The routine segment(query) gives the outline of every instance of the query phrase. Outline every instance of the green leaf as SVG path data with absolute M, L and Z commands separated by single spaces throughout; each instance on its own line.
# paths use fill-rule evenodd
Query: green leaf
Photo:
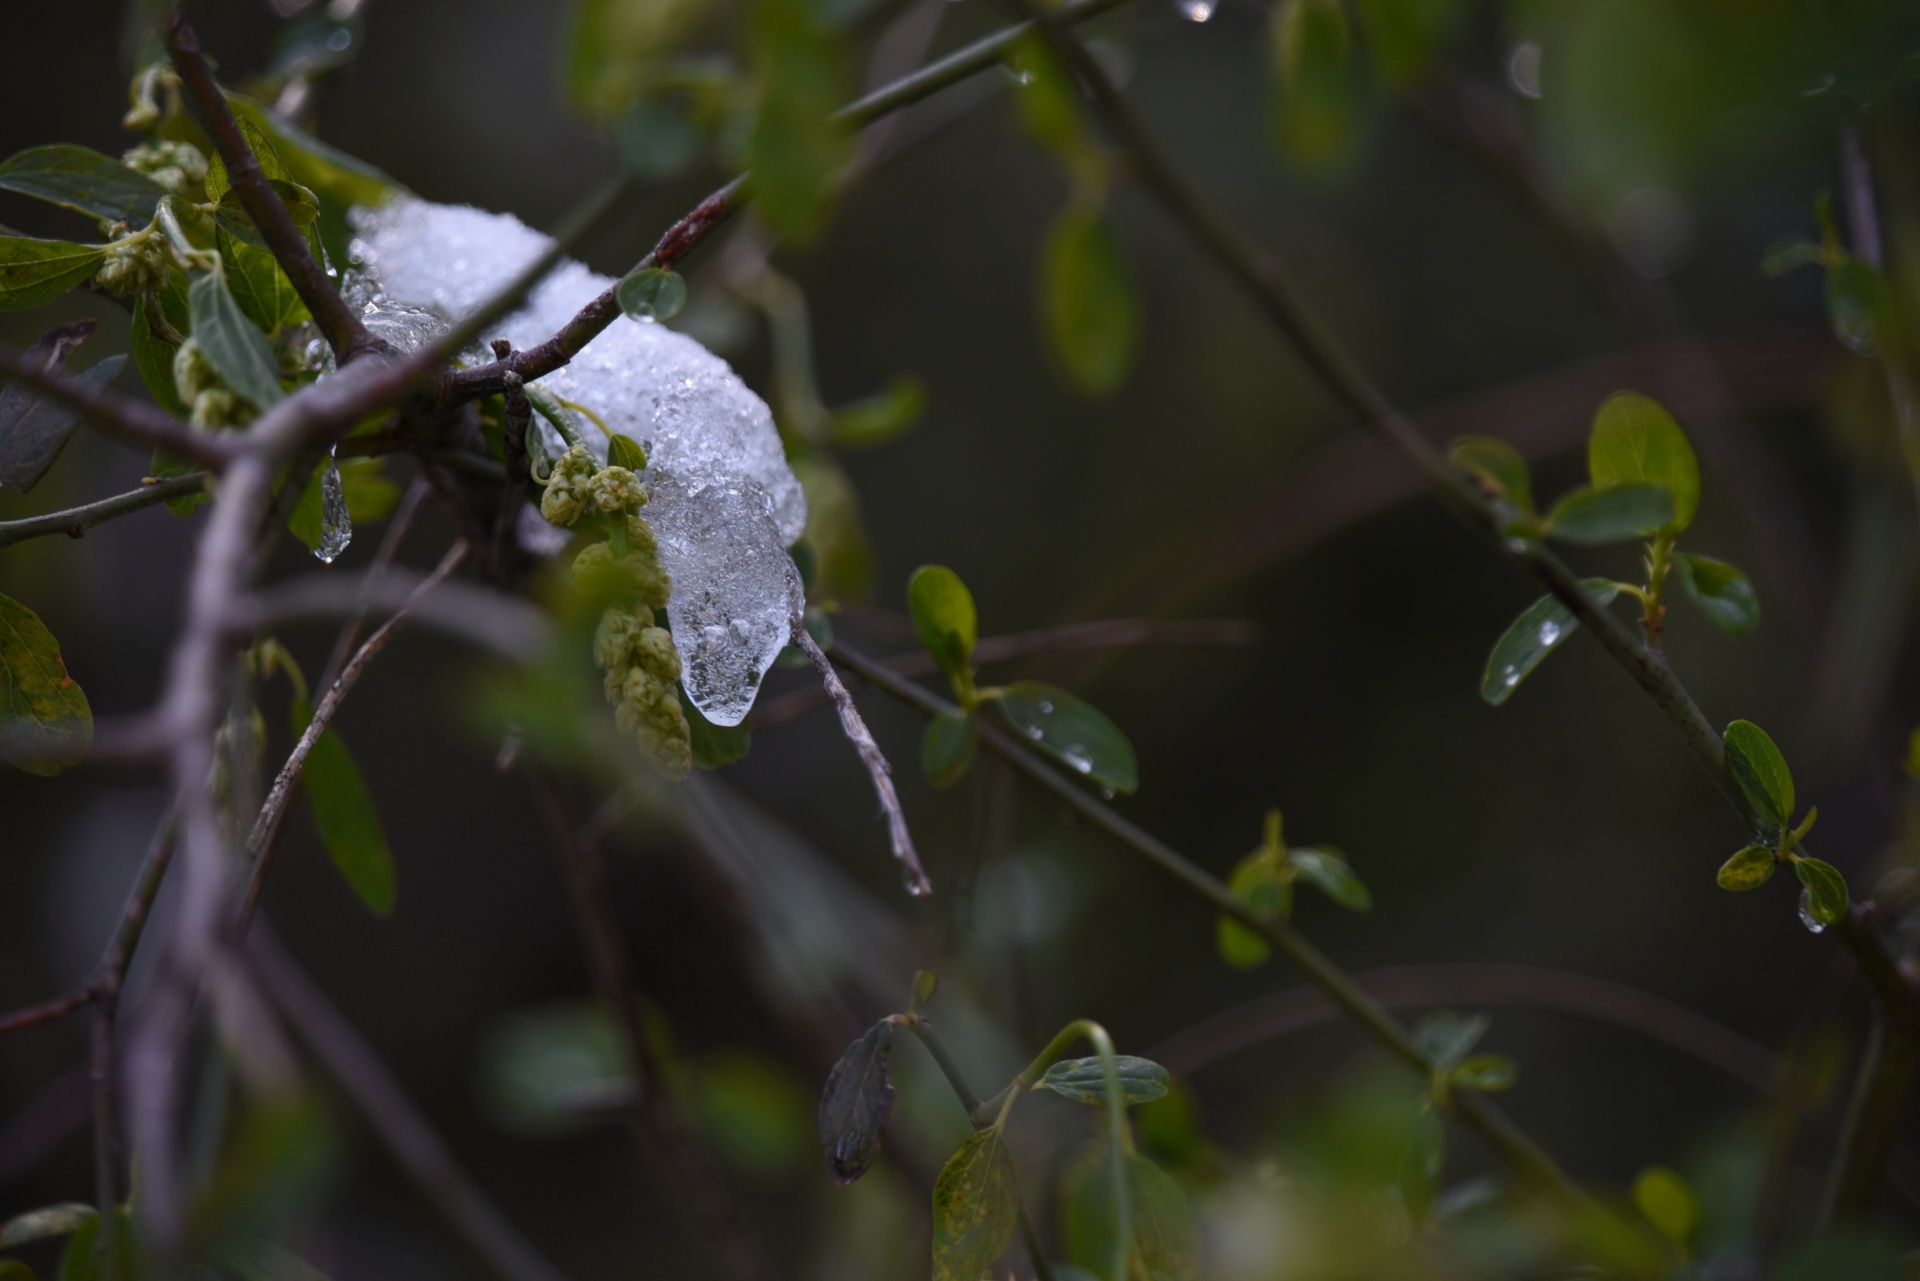
M 1586 487 L 1574 490 L 1557 502 L 1547 517 L 1549 537 L 1580 544 L 1601 544 L 1651 536 L 1673 525 L 1675 508 L 1673 497 L 1664 487 L 1634 483 L 1601 489 Z
M 62 1203 L 16 1215 L 0 1227 L 0 1248 L 10 1248 L 74 1232 L 96 1216 L 96 1208 L 82 1203 Z
M 1192 1281 L 1200 1275 L 1199 1232 L 1184 1192 L 1167 1172 L 1144 1155 L 1129 1152 L 1126 1165 L 1132 1211 L 1134 1237 L 1129 1250 L 1129 1274 L 1133 1281 Z M 1063 1249 L 1072 1266 L 1100 1278 L 1110 1274 L 1115 1256 L 1111 1159 L 1105 1140 L 1090 1145 L 1071 1167 L 1065 1179 L 1059 1223 Z
M 1273 852 L 1263 847 L 1242 859 L 1231 875 L 1228 889 L 1256 914 L 1264 918 L 1284 919 L 1290 910 L 1292 893 L 1291 884 L 1276 868 Z M 1263 963 L 1270 955 L 1271 946 L 1265 937 L 1232 917 L 1222 915 L 1217 920 L 1216 943 L 1222 959 L 1236 968 L 1253 968 Z
M 616 150 L 637 179 L 656 182 L 677 176 L 699 155 L 703 138 L 696 125 L 679 112 L 666 104 L 643 99 L 636 102 L 612 124 L 610 134 Z
M 1445 1073 L 1464 1060 L 1488 1029 L 1491 1019 L 1485 1015 L 1462 1016 L 1451 1011 L 1439 1010 L 1427 1013 L 1417 1020 L 1412 1030 L 1414 1043 L 1428 1063 Z
M 910 578 L 907 593 L 910 613 L 923 644 L 942 670 L 951 676 L 960 676 L 968 670 L 977 637 L 977 618 L 973 600 L 966 586 L 954 571 L 942 565 L 925 565 L 916 570 Z
M 1682 1176 L 1670 1168 L 1655 1166 L 1643 1170 L 1636 1178 L 1632 1187 L 1632 1199 L 1635 1206 L 1663 1237 L 1684 1249 L 1690 1248 L 1700 1217 L 1700 1204 L 1692 1189 Z
M 935 788 L 948 788 L 965 777 L 975 758 L 977 743 L 977 731 L 972 717 L 964 713 L 944 713 L 932 719 L 927 726 L 923 736 L 921 759 L 923 774 Z
M 1290 847 L 1287 852 L 1287 863 L 1302 877 L 1313 884 L 1335 902 L 1354 911 L 1368 911 L 1371 905 L 1370 893 L 1339 851 L 1329 848 Z
M 1367 29 L 1367 43 L 1382 80 L 1395 86 L 1410 86 L 1420 81 L 1434 62 L 1458 24 L 1465 7 L 1456 0 L 1359 0 L 1358 11 Z
M 1495 643 L 1482 676 L 1481 697 L 1495 707 L 1504 703 L 1519 685 L 1540 663 L 1578 628 L 1579 622 L 1557 598 L 1545 595 L 1527 608 Z M 1618 585 L 1607 579 L 1585 579 L 1581 586 L 1604 608 L 1618 595 Z
M 1670 496 L 1673 513 L 1667 532 L 1678 533 L 1692 524 L 1701 491 L 1697 459 L 1684 432 L 1666 409 L 1650 397 L 1623 391 L 1605 401 L 1596 414 L 1588 440 L 1588 468 L 1594 489 L 1604 491 L 1630 485 L 1663 487 Z
M 704 770 L 717 770 L 744 757 L 751 748 L 751 729 L 747 720 L 728 727 L 714 725 L 693 704 L 682 687 L 678 687 L 678 694 L 690 731 L 692 759 L 695 765 Z
M 340 207 L 381 205 L 390 195 L 406 190 L 379 169 L 326 144 L 290 122 L 266 110 L 260 103 L 243 95 L 227 91 L 226 98 L 237 116 L 271 141 L 273 151 L 286 172 L 282 174 Z
M 1716 881 L 1720 888 L 1736 892 L 1754 889 L 1766 883 L 1773 876 L 1777 865 L 1773 851 L 1762 846 L 1755 845 L 1743 848 L 1730 858 L 1718 871 Z
M 57 1275 L 58 1281 L 99 1281 L 103 1274 L 98 1241 L 100 1224 L 97 1211 L 90 1210 L 75 1226 L 62 1253 Z M 132 1240 L 134 1232 L 130 1208 L 124 1206 L 117 1208 L 119 1223 L 115 1239 L 119 1257 L 114 1275 L 122 1281 L 140 1276 Z
M 1826 295 L 1831 326 L 1835 337 L 1855 354 L 1872 357 L 1887 349 L 1889 337 L 1896 329 L 1897 303 L 1893 290 L 1884 276 L 1868 264 L 1858 259 L 1849 258 L 1829 270 L 1826 280 Z
M 1831 865 L 1819 859 L 1802 857 L 1794 859 L 1794 870 L 1804 889 L 1803 908 L 1821 927 L 1832 925 L 1846 917 L 1850 904 L 1849 889 L 1842 874 Z
M 608 439 L 608 465 L 623 467 L 636 472 L 644 470 L 647 466 L 648 460 L 644 449 L 629 436 L 615 432 Z
M 1825 254 L 1822 246 L 1801 237 L 1790 237 L 1770 243 L 1763 256 L 1761 267 L 1763 274 L 1771 278 L 1780 276 L 1804 266 L 1824 262 Z
M 324 847 L 353 890 L 373 912 L 384 917 L 392 911 L 396 894 L 395 871 L 384 833 L 361 775 L 342 738 L 330 727 L 323 729 L 309 753 L 302 779 Z M 313 711 L 304 698 L 295 697 L 290 710 L 294 734 L 303 734 Z
M 820 1100 L 817 1131 L 826 1151 L 827 1169 L 836 1182 L 847 1186 L 865 1174 L 878 1154 L 896 1092 L 890 1078 L 888 1059 L 896 1024 L 884 1018 L 848 1047 L 830 1073 Z
M 152 222 L 159 199 L 167 192 L 147 176 L 89 148 L 72 144 L 38 146 L 16 154 L 0 165 L 0 187 L 113 222 L 124 221 L 136 230 Z
M 66 670 L 55 639 L 32 610 L 0 594 L 0 759 L 34 775 L 52 776 L 84 759 L 92 741 L 93 719 L 87 697 Z
M 238 190 L 225 189 L 220 197 L 215 214 L 217 224 L 245 243 L 264 248 L 265 243 L 252 214 Z M 315 226 L 321 214 L 318 198 L 312 191 L 284 177 L 271 177 L 268 184 L 279 197 L 295 227 L 305 232 Z
M 661 54 L 668 52 L 711 10 L 702 0 L 581 0 L 575 6 L 567 37 L 563 82 L 570 105 L 591 119 L 609 119 L 634 106 Z
M 937 974 L 926 970 L 919 970 L 914 973 L 909 1004 L 909 1012 L 916 1011 L 927 1004 L 935 994 L 938 984 Z
M 1487 487 L 1505 498 L 1523 512 L 1531 513 L 1534 509 L 1528 464 L 1518 451 L 1504 441 L 1488 437 L 1469 436 L 1454 441 L 1448 455 L 1455 464 L 1478 478 Z
M 290 180 L 290 173 L 259 122 L 236 113 L 236 123 L 263 175 L 269 182 Z M 223 207 L 245 208 L 236 193 L 232 193 L 228 169 L 218 149 L 210 149 L 205 184 L 207 199 Z
M 180 399 L 172 370 L 173 358 L 179 346 L 165 339 L 155 323 L 154 316 L 162 313 L 159 301 L 151 295 L 144 295 L 135 305 L 131 328 L 130 345 L 134 361 L 149 394 L 160 407 L 178 418 L 186 419 L 190 410 Z
M 1137 763 L 1132 745 L 1118 727 L 1094 706 L 1065 690 L 1044 682 L 1024 681 L 1005 686 L 996 702 L 1005 717 L 1029 743 L 1082 776 L 1110 791 L 1131 794 L 1138 786 Z
M 831 413 L 826 430 L 827 441 L 840 448 L 865 448 L 889 441 L 911 429 L 924 413 L 927 399 L 926 388 L 920 379 L 909 373 L 893 378 L 878 395 L 835 408 Z
M 310 314 L 272 252 L 248 243 L 237 237 L 225 226 L 216 226 L 216 241 L 234 299 L 249 321 L 261 331 L 271 334 L 308 319 Z
M 1485 1093 L 1499 1092 L 1511 1088 L 1517 1081 L 1517 1067 L 1509 1058 L 1497 1055 L 1474 1055 L 1462 1059 L 1448 1071 L 1447 1078 L 1449 1085 L 1454 1088 Z
M 850 84 L 842 38 L 826 24 L 810 0 L 756 0 L 753 63 L 759 89 L 757 109 L 747 148 L 756 210 L 778 236 L 804 242 L 824 228 L 834 197 L 834 183 L 852 155 L 852 137 L 846 125 L 835 117 Z
M 1752 584 L 1742 572 L 1728 563 L 1697 555 L 1679 554 L 1674 558 L 1674 566 L 1688 594 L 1715 625 L 1734 636 L 1743 636 L 1752 630 L 1759 622 L 1759 605 Z
M 1027 133 L 1037 142 L 1065 160 L 1073 161 L 1085 144 L 1080 92 L 1038 35 L 1028 34 L 1015 43 L 1007 55 L 1007 67 L 1013 79 L 1015 102 Z
M 1792 816 L 1795 806 L 1794 782 L 1784 758 L 1768 735 L 1756 725 L 1743 719 L 1729 723 L 1723 734 L 1723 743 L 1731 771 L 1755 813 L 1770 822 L 1784 826 Z
M 583 1001 L 510 1014 L 491 1030 L 481 1050 L 481 1098 L 490 1119 L 506 1131 L 528 1137 L 547 1138 L 582 1129 L 594 1123 L 591 1105 L 632 1093 L 632 1069 L 621 1035 L 601 1007 Z
M 1136 293 L 1126 261 L 1098 211 L 1075 203 L 1058 215 L 1043 246 L 1040 285 L 1042 322 L 1050 347 L 1070 381 L 1090 395 L 1116 391 L 1131 369 L 1139 343 L 1141 325 Z
M 1059 1060 L 1048 1069 L 1038 1085 L 1077 1102 L 1094 1105 L 1106 1105 L 1107 1095 L 1103 1064 L 1098 1056 Z M 1165 1095 L 1168 1089 L 1168 1073 L 1164 1067 L 1148 1059 L 1129 1055 L 1116 1055 L 1123 1099 L 1128 1106 L 1147 1102 Z
M 1016 1225 L 1019 1203 L 1013 1163 L 997 1126 L 971 1134 L 940 1172 L 933 1196 L 933 1281 L 977 1281 L 1007 1248 Z
M 38 394 L 23 382 L 12 382 L 0 389 L 0 486 L 11 485 L 23 491 L 31 490 L 53 465 L 79 421 L 78 412 Z M 89 320 L 47 331 L 23 356 L 49 374 L 61 374 L 74 351 L 93 333 L 97 323 Z M 125 363 L 125 356 L 111 356 L 75 377 L 73 382 L 97 390 L 111 381 Z
M 685 280 L 674 271 L 641 266 L 621 280 L 616 290 L 616 298 L 624 314 L 637 321 L 665 321 L 677 315 L 686 304 L 688 292 Z
M 0 310 L 17 310 L 39 306 L 82 284 L 91 277 L 107 254 L 104 246 L 12 236 L 0 236 Z
M 1352 38 L 1345 10 L 1338 0 L 1284 0 L 1272 11 L 1271 36 L 1276 80 L 1275 117 L 1277 137 L 1295 159 L 1309 166 L 1326 166 L 1346 156 L 1358 134 L 1364 100 L 1363 84 L 1352 56 Z
M 221 272 L 215 271 L 195 279 L 188 290 L 192 334 L 210 363 L 230 389 L 262 411 L 269 408 L 283 398 L 277 361 L 266 339 L 238 306 Z

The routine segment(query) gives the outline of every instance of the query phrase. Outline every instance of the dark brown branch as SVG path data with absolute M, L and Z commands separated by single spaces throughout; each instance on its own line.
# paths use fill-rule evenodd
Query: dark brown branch
M 564 1277 L 533 1248 L 454 1159 L 365 1042 L 318 988 L 264 931 L 255 931 L 248 949 L 262 985 L 295 1031 L 362 1114 L 376 1136 L 474 1254 L 501 1281 L 565 1281 Z
M 269 250 L 279 262 L 342 366 L 369 352 L 390 352 L 390 346 L 369 332 L 343 299 L 315 258 L 279 196 L 262 171 L 206 61 L 194 31 L 176 7 L 164 23 L 167 48 L 193 109 L 224 163 L 232 189 L 238 192 Z
M 644 1160 L 657 1149 L 677 1197 L 691 1218 L 698 1237 L 734 1281 L 774 1281 L 780 1273 L 743 1216 L 721 1172 L 692 1129 L 668 1073 L 663 1070 L 642 1022 L 622 936 L 608 895 L 599 853 L 583 840 L 563 785 L 547 774 L 534 777 L 555 829 L 560 858 L 599 1001 L 627 1044 L 639 1087 L 625 1116 Z
M 83 985 L 57 997 L 0 1017 L 0 1036 L 56 1021 L 90 1004 L 94 995 L 91 985 Z
M 61 534 L 77 539 L 94 526 L 204 488 L 207 478 L 203 472 L 158 479 L 122 494 L 73 508 L 0 523 L 0 547 L 42 536 Z
M 219 472 L 231 459 L 236 449 L 232 437 L 197 431 L 150 404 L 93 388 L 74 380 L 46 371 L 38 360 L 11 346 L 0 345 L 0 374 L 27 383 L 46 396 L 73 409 L 108 434 L 141 445 L 161 448 Z
M 1253 643 L 1259 630 L 1251 624 L 1235 621 L 1160 622 L 1148 619 L 1122 619 L 1065 624 L 979 640 L 972 655 L 976 664 L 983 665 L 1039 655 L 1125 648 L 1147 645 L 1239 646 Z M 824 685 L 800 689 L 770 700 L 753 711 L 751 726 L 756 731 L 777 727 L 833 702 Z M 929 676 L 938 670 L 936 662 L 922 649 L 886 659 L 888 665 L 905 677 Z

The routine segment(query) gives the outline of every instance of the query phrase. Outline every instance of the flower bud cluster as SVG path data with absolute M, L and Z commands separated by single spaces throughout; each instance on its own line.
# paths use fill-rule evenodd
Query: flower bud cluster
M 117 297 L 132 300 L 149 291 L 164 288 L 168 279 L 168 266 L 164 243 L 158 235 L 128 237 L 125 241 L 111 245 L 94 278 L 96 286 Z
M 226 387 L 196 340 L 189 336 L 175 352 L 172 371 L 180 401 L 189 407 L 191 425 L 201 428 L 220 428 L 240 425 L 251 419 L 252 412 L 249 406 Z
M 543 515 L 552 523 L 571 526 L 583 516 L 597 512 L 617 538 L 590 543 L 576 555 L 570 570 L 575 587 L 589 598 L 612 600 L 603 611 L 594 636 L 594 661 L 604 674 L 603 689 L 621 731 L 633 736 L 654 766 L 669 778 L 684 778 L 691 769 L 691 732 L 676 688 L 683 667 L 670 633 L 656 624 L 656 611 L 664 608 L 672 585 L 660 565 L 654 531 L 636 512 L 647 500 L 638 475 L 623 466 L 598 467 L 584 448 L 576 445 L 556 462 L 541 504 Z
M 121 163 L 147 176 L 170 193 L 185 200 L 198 201 L 205 199 L 205 182 L 208 170 L 208 162 L 205 156 L 189 142 L 159 141 L 134 147 L 123 154 Z

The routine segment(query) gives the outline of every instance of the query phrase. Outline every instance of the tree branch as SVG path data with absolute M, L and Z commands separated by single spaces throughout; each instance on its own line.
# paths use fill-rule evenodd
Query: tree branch
M 88 529 L 116 518 L 160 504 L 174 497 L 203 490 L 208 474 L 197 472 L 152 481 L 128 492 L 70 509 L 0 523 L 0 547 L 51 534 L 64 534 L 77 539 Z
M 1048 767 L 1040 759 L 990 725 L 975 720 L 983 745 L 1064 801 L 1080 815 L 1153 863 L 1217 910 L 1257 932 L 1291 960 L 1332 1001 L 1396 1057 L 1424 1076 L 1432 1069 L 1405 1029 L 1362 988 L 1286 922 L 1258 914 L 1211 874 Z M 1459 1117 L 1516 1173 L 1575 1202 L 1585 1203 L 1585 1196 L 1550 1156 L 1480 1096 L 1462 1092 L 1454 1100 Z M 878 663 L 835 643 L 834 658 L 892 696 L 930 716 L 961 714 L 959 708 Z
M 263 173 L 203 55 L 197 36 L 177 7 L 165 19 L 164 34 L 169 55 L 204 129 L 223 159 L 232 188 L 238 192 L 269 250 L 280 264 L 342 366 L 369 352 L 391 352 L 389 345 L 369 332 L 343 299 L 313 255 L 282 200 Z

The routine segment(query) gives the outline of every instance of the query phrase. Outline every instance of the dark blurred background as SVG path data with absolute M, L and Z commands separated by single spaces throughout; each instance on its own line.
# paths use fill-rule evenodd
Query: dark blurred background
M 872 653 L 900 650 L 905 577 L 924 561 L 953 565 L 973 589 L 987 635 L 1087 617 L 1227 618 L 1257 625 L 1255 643 L 1031 661 L 1018 670 L 1071 684 L 1114 718 L 1139 751 L 1141 786 L 1119 809 L 1223 877 L 1280 806 L 1290 840 L 1342 847 L 1375 896 L 1365 916 L 1302 895 L 1298 925 L 1348 969 L 1489 961 L 1599 977 L 1670 999 L 1767 1048 L 1787 1045 L 1839 950 L 1798 926 L 1785 887 L 1737 898 L 1712 883 L 1742 833 L 1657 711 L 1596 648 L 1575 639 L 1497 710 L 1476 695 L 1489 644 L 1537 592 L 1352 428 L 1259 314 L 1138 190 L 1122 185 L 1111 208 L 1147 317 L 1139 367 L 1116 396 L 1081 398 L 1052 367 L 1035 323 L 1035 255 L 1067 188 L 1057 166 L 1021 134 L 999 71 L 960 103 L 917 108 L 918 135 L 859 179 L 822 240 L 774 260 L 807 290 L 823 398 L 842 403 L 910 370 L 930 391 L 925 420 L 898 442 L 845 457 L 876 554 L 871 606 L 841 616 L 841 635 Z M 1799 136 L 1686 192 L 1685 225 L 1647 281 L 1555 230 L 1536 205 L 1414 107 L 1382 109 L 1346 166 L 1303 175 L 1272 143 L 1265 6 L 1230 0 L 1204 25 L 1145 0 L 1097 26 L 1143 114 L 1195 185 L 1288 263 L 1337 332 L 1437 437 L 1471 430 L 1528 441 L 1545 495 L 1582 481 L 1584 425 L 1606 392 L 1629 386 L 1667 400 L 1696 438 L 1706 486 L 1689 548 L 1742 564 L 1758 586 L 1765 622 L 1737 641 L 1676 607 L 1669 652 L 1710 718 L 1767 725 L 1823 815 L 1817 845 L 1863 892 L 1902 846 L 1910 656 L 1911 496 L 1869 401 L 1873 372 L 1827 337 L 1817 270 L 1769 281 L 1757 265 L 1770 241 L 1811 230 L 1813 194 L 1836 183 L 1832 133 Z M 910 1275 L 923 1266 L 924 1194 L 961 1118 L 915 1048 L 903 1050 L 899 1140 L 875 1180 L 841 1191 L 820 1172 L 811 1103 L 838 1048 L 904 998 L 915 965 L 939 971 L 963 1060 L 987 1088 L 1071 1017 L 1096 1017 L 1140 1054 L 1215 1014 L 1301 982 L 1281 961 L 1241 973 L 1214 955 L 1212 916 L 1152 868 L 989 762 L 948 794 L 918 777 L 919 716 L 869 692 L 860 702 L 892 760 L 938 892 L 923 902 L 901 893 L 867 781 L 827 713 L 760 732 L 744 762 L 694 782 L 705 818 L 623 828 L 609 842 L 611 883 L 639 982 L 692 1072 L 742 1080 L 750 1141 L 720 1151 L 761 1230 L 794 1275 Z M 660 1167 L 642 1169 L 617 1126 L 534 1139 L 502 1126 L 484 1101 L 484 1058 L 507 1017 L 585 1000 L 591 991 L 542 808 L 466 712 L 476 660 L 456 643 L 416 628 L 373 666 L 337 722 L 369 781 L 399 867 L 399 908 L 377 921 L 352 897 L 296 811 L 265 906 L 270 923 L 528 1236 L 573 1276 L 696 1268 Z M 609 149 L 560 103 L 564 6 L 487 0 L 371 0 L 358 60 L 315 90 L 316 132 L 435 201 L 478 204 L 550 229 L 611 164 Z M 1498 1008 L 1487 1044 L 1522 1067 L 1505 1107 L 1582 1179 L 1617 1187 L 1648 1163 L 1678 1164 L 1757 1108 L 1753 1085 L 1644 1035 L 1539 1010 Z M 24 1005 L 80 980 L 96 956 L 165 799 L 155 778 L 85 768 L 52 780 L 0 775 L 0 1005 Z M 148 707 L 160 688 L 197 521 L 154 509 L 87 534 L 0 549 L 0 588 L 41 613 L 102 719 Z M 53 140 L 124 149 L 121 4 L 11 5 L 0 95 L 0 155 Z M 334 1276 L 470 1276 L 476 1268 L 340 1101 L 333 1169 L 305 1231 L 308 1258 Z M 0 1214 L 89 1195 L 81 1019 L 0 1041 Z M 1225 1054 L 1189 1075 L 1210 1138 L 1254 1155 L 1372 1052 L 1352 1029 L 1332 1025 Z M 709 165 L 637 196 L 582 252 L 595 269 L 618 275 L 725 174 Z M 84 432 L 34 494 L 0 493 L 0 519 L 52 509 L 135 484 L 148 460 Z M 278 24 L 264 4 L 191 5 L 202 38 L 230 80 L 263 61 Z M 102 323 L 77 365 L 126 348 L 125 313 L 85 292 L 0 321 L 6 342 L 85 315 Z M 1511 33 L 1484 14 L 1461 36 L 1459 62 L 1513 112 L 1536 108 L 1507 83 Z M 843 906 L 776 956 L 754 942 L 768 894 L 816 911 L 773 867 Z M 989 0 L 958 0 L 939 12 L 942 50 L 1004 22 Z M 0 193 L 0 221 L 42 236 L 82 232 L 61 213 Z M 768 348 L 757 323 L 722 353 L 764 391 Z M 403 556 L 424 569 L 452 538 L 444 516 L 430 511 Z M 283 639 L 316 672 L 333 630 L 310 625 Z M 269 766 L 285 748 L 283 689 L 268 689 Z M 1586 572 L 1633 572 L 1625 549 L 1576 555 Z M 318 572 L 299 548 L 282 546 L 274 575 Z M 365 564 L 379 529 L 363 530 L 335 573 Z M 1811 1141 L 1789 1164 L 1814 1183 L 1824 1146 Z M 1485 1167 L 1459 1135 L 1448 1180 Z M 719 252 L 688 264 L 697 306 Z M 1858 1022 L 1850 994 L 1822 1006 L 1844 1029 Z M 776 669 L 763 700 L 813 679 Z M 1667 359 L 1691 334 L 1718 358 Z M 582 808 L 605 796 L 605 779 L 580 780 Z M 815 979 L 832 999 L 782 1003 Z

